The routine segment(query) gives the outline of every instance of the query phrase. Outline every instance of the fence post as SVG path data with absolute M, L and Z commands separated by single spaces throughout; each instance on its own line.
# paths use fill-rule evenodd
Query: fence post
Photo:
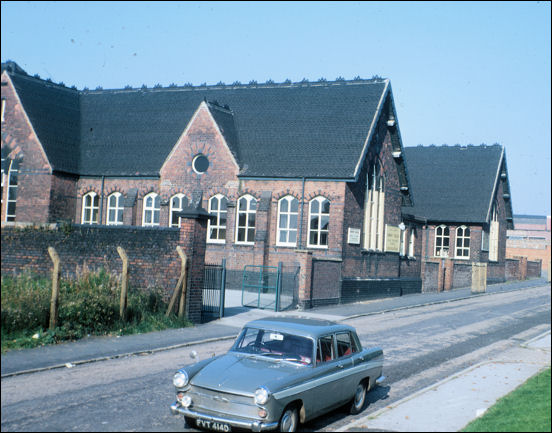
M 226 269 L 226 260 L 224 257 L 222 260 L 221 285 L 220 283 L 220 303 L 219 318 L 223 318 L 224 316 L 225 300 L 225 291 Z
M 122 269 L 122 280 L 120 302 L 120 318 L 124 321 L 126 321 L 127 303 L 128 278 L 128 257 L 125 250 L 118 245 L 117 250 L 123 262 Z
M 186 276 L 187 258 L 186 254 L 183 251 L 180 246 L 176 247 L 177 252 L 181 259 L 181 270 L 179 279 L 175 288 L 168 307 L 166 314 L 167 318 L 169 316 L 176 302 L 181 291 L 182 286 L 185 285 Z M 182 298 L 186 295 L 183 295 L 180 300 L 179 317 L 181 317 L 180 311 L 181 307 L 183 310 L 182 303 Z
M 282 268 L 283 264 L 284 263 L 280 262 L 278 263 L 277 280 L 276 291 L 275 310 L 276 312 L 280 311 L 280 298 L 281 294 L 282 278 Z
M 56 327 L 57 323 L 58 310 L 59 296 L 59 287 L 60 265 L 60 260 L 59 256 L 56 251 L 53 247 L 48 247 L 48 252 L 53 263 L 54 267 L 52 273 L 52 292 L 50 310 L 50 314 L 49 329 L 52 330 Z

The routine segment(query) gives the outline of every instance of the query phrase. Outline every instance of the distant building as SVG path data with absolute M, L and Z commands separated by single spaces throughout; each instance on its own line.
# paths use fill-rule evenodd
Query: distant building
M 547 272 L 551 256 L 551 216 L 519 215 L 514 215 L 514 229 L 507 230 L 507 241 L 506 254 L 508 258 L 522 257 L 526 257 L 530 260 L 542 260 L 542 270 L 543 274 Z

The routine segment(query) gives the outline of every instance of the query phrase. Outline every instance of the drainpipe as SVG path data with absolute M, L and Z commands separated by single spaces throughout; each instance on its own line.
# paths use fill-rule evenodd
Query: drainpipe
M 298 244 L 300 249 L 303 249 L 302 235 L 303 231 L 303 222 L 304 206 L 304 202 L 305 182 L 305 177 L 303 177 L 302 180 L 302 189 L 301 204 L 300 221 L 299 236 L 299 240 Z
M 103 212 L 104 192 L 104 183 L 105 177 L 103 174 L 102 176 L 101 190 L 100 201 L 100 213 L 99 224 L 102 225 L 103 223 Z

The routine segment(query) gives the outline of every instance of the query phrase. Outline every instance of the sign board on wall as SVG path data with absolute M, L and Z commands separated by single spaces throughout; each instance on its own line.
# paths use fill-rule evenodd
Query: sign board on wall
M 361 228 L 348 228 L 348 238 L 347 242 L 350 244 L 354 244 L 359 245 L 360 243 Z
M 386 234 L 385 241 L 385 252 L 395 252 L 400 253 L 400 241 L 401 231 L 398 226 L 386 225 L 386 231 L 385 229 Z

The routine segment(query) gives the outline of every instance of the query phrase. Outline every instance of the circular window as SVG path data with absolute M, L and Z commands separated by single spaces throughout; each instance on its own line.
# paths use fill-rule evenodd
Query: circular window
M 201 174 L 206 172 L 209 166 L 209 161 L 207 157 L 204 155 L 200 154 L 196 156 L 195 156 L 193 160 L 192 165 L 193 169 L 196 173 Z

